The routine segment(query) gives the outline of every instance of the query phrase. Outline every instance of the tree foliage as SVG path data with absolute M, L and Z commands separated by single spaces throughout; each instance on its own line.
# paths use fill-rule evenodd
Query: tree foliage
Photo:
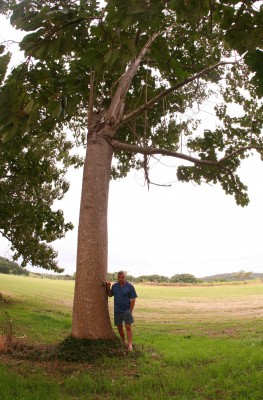
M 149 171 L 152 158 L 170 156 L 182 161 L 177 170 L 178 181 L 220 184 L 225 192 L 234 196 L 238 205 L 248 205 L 247 189 L 237 174 L 242 161 L 254 149 L 262 155 L 262 69 L 263 10 L 261 1 L 157 0 L 109 0 L 103 5 L 94 0 L 84 1 L 63 0 L 47 1 L 22 1 L 0 1 L 0 13 L 11 14 L 11 25 L 26 33 L 19 46 L 25 55 L 25 60 L 6 74 L 10 53 L 5 44 L 1 45 L 0 75 L 2 83 L 0 90 L 0 205 L 0 228 L 24 261 L 56 270 L 55 253 L 48 243 L 64 235 L 71 225 L 65 223 L 62 212 L 52 208 L 54 201 L 62 197 L 68 187 L 63 176 L 69 165 L 79 165 L 79 160 L 70 153 L 74 142 L 69 141 L 65 132 L 70 130 L 77 142 L 86 144 L 87 132 L 91 135 L 99 134 L 110 143 L 114 151 L 115 161 L 112 170 L 112 178 L 125 177 L 131 168 L 144 168 L 146 183 L 152 183 Z M 207 100 L 216 96 L 218 100 L 213 112 L 217 121 L 214 126 L 202 127 L 195 115 Z
M 22 135 L 17 135 L 12 139 L 0 144 L 0 170 L 1 174 L 0 187 L 1 198 L 0 207 L 0 229 L 4 236 L 11 241 L 13 250 L 15 250 L 15 259 L 23 256 L 22 267 L 28 263 L 45 268 L 60 271 L 56 263 L 56 253 L 47 243 L 51 242 L 58 238 L 62 237 L 67 230 L 72 229 L 72 224 L 64 222 L 62 210 L 54 210 L 52 206 L 55 200 L 61 198 L 68 189 L 68 183 L 64 180 L 65 167 L 56 164 L 61 160 L 65 163 L 68 142 L 64 140 L 64 135 L 60 133 L 55 137 L 46 138 L 36 137 L 32 131 Z
M 29 275 L 29 271 L 21 267 L 15 262 L 9 260 L 9 259 L 2 257 L 0 257 L 0 273 L 5 274 L 21 275 L 25 275 L 27 276 Z

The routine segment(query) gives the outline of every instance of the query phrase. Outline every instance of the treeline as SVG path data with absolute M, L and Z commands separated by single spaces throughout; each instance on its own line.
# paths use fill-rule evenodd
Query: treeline
M 21 275 L 27 276 L 29 275 L 29 271 L 24 268 L 20 267 L 19 264 L 13 261 L 8 260 L 7 258 L 1 257 L 0 258 L 0 273 L 4 274 Z
M 221 274 L 217 274 L 212 276 L 208 276 L 201 278 L 196 278 L 194 275 L 185 273 L 183 274 L 176 274 L 170 277 L 155 274 L 153 275 L 142 275 L 138 277 L 134 277 L 131 275 L 127 274 L 127 280 L 131 282 L 138 283 L 146 282 L 167 283 L 194 283 L 217 282 L 226 282 L 243 281 L 259 279 L 263 279 L 263 273 L 246 272 L 242 269 L 241 271 L 229 273 Z M 117 280 L 117 272 L 112 273 L 108 273 L 108 280 L 113 282 Z
M 195 275 L 189 274 L 176 274 L 171 277 L 164 276 L 155 274 L 151 275 L 142 275 L 138 277 L 135 277 L 131 275 L 129 275 L 128 273 L 126 277 L 128 281 L 136 283 L 145 282 L 167 283 L 199 283 L 202 281 L 194 276 Z M 118 271 L 113 273 L 108 273 L 108 280 L 113 282 L 117 280 Z
M 31 273 L 30 272 L 31 276 L 43 279 L 61 280 L 75 280 L 75 273 L 74 275 L 64 274 L 66 275 L 56 274 L 41 273 L 37 273 L 33 272 L 35 273 Z
M 189 284 L 220 282 L 226 282 L 243 281 L 259 279 L 263 280 L 263 273 L 248 272 L 241 270 L 236 272 L 206 276 L 202 278 L 196 278 L 194 275 L 186 273 L 182 274 L 176 274 L 170 277 L 156 274 L 148 275 L 142 275 L 138 277 L 134 277 L 126 272 L 127 280 L 134 283 L 141 283 L 145 282 L 154 283 L 161 283 L 172 284 L 176 283 Z M 19 266 L 19 264 L 4 257 L 0 257 L 0 274 L 8 274 L 29 276 L 29 274 L 36 277 L 48 279 L 69 280 L 75 280 L 75 274 L 71 275 L 67 274 L 65 275 L 61 274 L 37 273 L 31 273 L 26 269 Z M 118 272 L 109 273 L 107 275 L 107 280 L 113 282 L 118 280 Z

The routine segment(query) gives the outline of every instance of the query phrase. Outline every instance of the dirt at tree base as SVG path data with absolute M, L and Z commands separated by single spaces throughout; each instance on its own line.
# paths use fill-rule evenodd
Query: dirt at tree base
M 15 340 L 7 345 L 5 340 L 0 341 L 0 358 L 3 363 L 10 365 L 16 369 L 26 364 L 30 370 L 33 366 L 46 370 L 48 373 L 55 369 L 59 373 L 67 374 L 77 370 L 89 369 L 99 364 L 106 358 L 122 358 L 128 356 L 133 358 L 137 358 L 142 354 L 142 350 L 137 345 L 132 353 L 128 352 L 119 339 L 109 340 L 99 340 L 79 339 L 69 336 L 60 343 L 52 345 L 46 344 L 31 344 L 23 340 Z M 1 348 L 1 342 L 3 345 Z

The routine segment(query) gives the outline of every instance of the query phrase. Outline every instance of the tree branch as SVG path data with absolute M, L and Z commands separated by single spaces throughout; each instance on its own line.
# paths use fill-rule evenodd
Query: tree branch
M 191 77 L 186 79 L 181 82 L 179 82 L 175 85 L 163 91 L 146 103 L 130 113 L 123 117 L 119 125 L 126 123 L 129 120 L 140 114 L 145 110 L 150 108 L 156 103 L 157 103 L 170 93 L 177 90 L 191 82 L 192 82 L 203 76 L 213 70 L 221 66 L 226 65 L 230 65 L 235 64 L 238 62 L 236 61 L 231 62 L 226 61 L 222 61 L 212 66 L 208 67 L 207 67 Z
M 63 25 L 59 26 L 55 26 L 53 30 L 52 29 L 44 39 L 45 40 L 49 39 L 51 37 L 58 32 L 68 27 L 68 26 L 80 23 L 84 21 L 92 21 L 96 19 L 99 20 L 103 19 L 102 18 L 101 16 L 96 16 L 98 17 L 93 16 L 95 17 L 90 17 L 86 18 L 82 17 L 83 18 L 77 18 L 71 21 L 70 21 Z
M 151 36 L 142 48 L 137 56 L 130 65 L 127 70 L 123 75 L 120 80 L 117 88 L 113 96 L 110 106 L 108 110 L 107 117 L 108 120 L 112 120 L 112 125 L 116 124 L 116 128 L 119 124 L 119 120 L 122 114 L 124 106 L 124 100 L 127 93 L 130 87 L 132 80 L 145 56 L 149 50 L 152 44 L 156 38 L 172 29 L 176 23 L 170 26 L 166 29 L 162 31 L 156 32 Z
M 122 151 L 132 153 L 137 153 L 145 155 L 153 155 L 157 154 L 176 158 L 183 159 L 192 163 L 196 164 L 196 163 L 208 165 L 217 165 L 218 163 L 217 161 L 203 160 L 184 154 L 174 151 L 166 149 L 157 148 L 143 147 L 136 145 L 123 143 L 119 141 L 115 140 L 112 140 L 111 143 L 115 151 Z
M 107 114 L 107 118 L 116 121 L 121 116 L 122 108 L 124 101 L 126 95 L 129 89 L 132 80 L 137 71 L 140 64 L 144 58 L 154 40 L 162 33 L 160 32 L 153 34 L 143 47 L 136 58 L 131 64 L 127 70 L 123 75 L 120 80 L 117 88 L 114 94 Z
M 218 161 L 218 162 L 222 163 L 227 160 L 231 158 L 232 158 L 238 154 L 239 154 L 247 150 L 263 150 L 263 146 L 250 145 L 248 146 L 241 147 L 241 148 L 234 151 L 228 155 L 225 156 Z
M 159 148 L 143 147 L 136 145 L 123 143 L 116 140 L 112 140 L 111 143 L 115 151 L 122 151 L 132 153 L 137 153 L 145 155 L 153 155 L 160 154 L 158 155 L 168 156 L 188 161 L 194 164 L 202 165 L 215 166 L 220 166 L 227 160 L 234 157 L 243 152 L 247 150 L 253 150 L 251 149 L 259 150 L 263 150 L 263 146 L 256 146 L 251 145 L 240 148 L 230 154 L 223 157 L 218 160 L 206 160 L 193 157 L 189 155 L 166 149 Z

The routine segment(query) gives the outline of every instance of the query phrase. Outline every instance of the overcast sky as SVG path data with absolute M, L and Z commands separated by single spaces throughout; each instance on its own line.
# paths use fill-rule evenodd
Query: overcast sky
M 263 224 L 262 204 L 263 186 L 263 165 L 258 156 L 244 161 L 241 171 L 243 182 L 249 186 L 250 204 L 244 208 L 237 206 L 233 197 L 227 196 L 219 186 L 197 185 L 176 182 L 176 168 L 158 165 L 151 171 L 157 182 L 162 184 L 174 182 L 171 188 L 151 186 L 149 191 L 144 185 L 143 175 L 138 172 L 131 172 L 128 178 L 121 181 L 112 181 L 110 185 L 109 214 L 109 271 L 112 272 L 123 269 L 135 276 L 153 274 L 169 276 L 179 273 L 190 273 L 198 277 L 220 273 L 243 270 L 257 272 L 263 272 L 262 228 Z M 75 227 L 74 231 L 67 234 L 66 238 L 56 242 L 54 246 L 58 252 L 59 266 L 65 268 L 65 273 L 71 274 L 75 272 L 78 218 L 82 175 L 82 171 L 71 169 L 67 177 L 71 182 L 71 189 L 59 204 L 59 208 L 63 209 L 67 221 L 72 221 Z M 11 257 L 10 246 L 5 239 L 0 237 L 0 256 Z M 12 38 L 10 32 L 4 28 L 3 18 L 0 18 L 1 29 L 0 41 Z M 169 165 L 169 159 L 162 158 L 162 162 Z M 207 118 L 205 111 L 202 118 Z

